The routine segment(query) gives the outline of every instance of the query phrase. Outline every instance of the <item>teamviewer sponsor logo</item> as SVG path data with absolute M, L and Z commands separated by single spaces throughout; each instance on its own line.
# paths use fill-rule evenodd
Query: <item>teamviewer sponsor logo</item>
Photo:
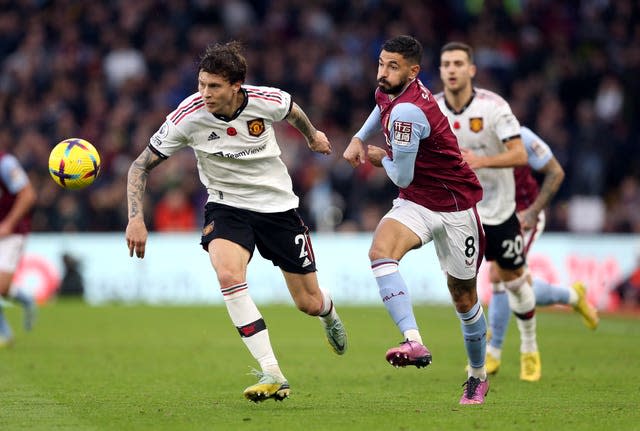
M 225 153 L 221 151 L 212 154 L 214 155 L 223 157 L 238 159 L 262 152 L 266 149 L 266 143 L 258 147 L 245 150 L 235 153 Z

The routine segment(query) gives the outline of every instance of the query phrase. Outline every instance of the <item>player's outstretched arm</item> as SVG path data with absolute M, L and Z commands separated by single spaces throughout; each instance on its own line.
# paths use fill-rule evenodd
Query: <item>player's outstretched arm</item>
M 312 151 L 324 154 L 330 154 L 332 150 L 330 142 L 324 133 L 318 130 L 313 126 L 305 112 L 294 102 L 290 112 L 286 119 L 290 124 L 298 130 L 305 138 L 309 147 Z
M 148 234 L 144 221 L 143 210 L 143 200 L 148 176 L 150 171 L 164 160 L 147 147 L 132 164 L 128 172 L 127 190 L 128 210 L 128 215 L 129 221 L 126 230 L 126 239 L 130 256 L 133 256 L 134 250 L 137 258 L 143 258 L 145 253 L 145 247 Z

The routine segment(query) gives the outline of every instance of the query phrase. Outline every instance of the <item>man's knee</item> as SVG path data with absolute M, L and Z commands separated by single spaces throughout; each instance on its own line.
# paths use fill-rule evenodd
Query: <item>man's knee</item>
M 474 306 L 478 299 L 476 287 L 476 278 L 474 278 L 467 280 L 458 279 L 449 275 L 447 281 L 449 289 L 457 311 L 462 312 L 467 312 Z

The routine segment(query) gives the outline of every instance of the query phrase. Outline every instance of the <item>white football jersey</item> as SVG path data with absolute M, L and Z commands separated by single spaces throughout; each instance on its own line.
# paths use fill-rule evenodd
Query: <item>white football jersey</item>
M 200 179 L 208 191 L 208 201 L 263 213 L 280 212 L 298 207 L 299 199 L 293 192 L 291 179 L 286 166 L 280 157 L 281 152 L 276 139 L 272 123 L 283 120 L 289 114 L 292 104 L 291 97 L 288 93 L 276 88 L 244 85 L 245 101 L 231 119 L 208 113 L 199 92 L 187 97 L 176 110 L 169 114 L 161 127 L 150 139 L 150 146 L 161 155 L 168 157 L 182 147 L 189 146 L 195 153 Z
M 476 88 L 474 96 L 470 102 L 460 113 L 456 113 L 446 104 L 444 94 L 440 93 L 435 96 L 441 110 L 448 117 L 451 128 L 457 138 L 460 148 L 470 149 L 478 156 L 489 156 L 505 152 L 507 148 L 504 143 L 511 138 L 520 135 L 520 125 L 507 102 L 500 96 L 488 90 Z M 474 170 L 483 188 L 483 198 L 477 206 L 483 224 L 492 225 L 499 225 L 508 219 L 515 211 L 515 186 L 513 168 L 483 168 Z

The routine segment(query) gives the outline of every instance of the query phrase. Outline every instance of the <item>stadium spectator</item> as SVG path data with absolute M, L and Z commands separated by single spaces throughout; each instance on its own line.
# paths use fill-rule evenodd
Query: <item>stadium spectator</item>
M 156 206 L 153 214 L 154 220 L 154 227 L 156 231 L 164 232 L 187 231 L 196 231 L 196 223 L 195 210 L 188 200 L 188 197 L 184 191 L 177 187 L 168 190 Z
M 227 310 L 245 345 L 262 369 L 254 372 L 260 381 L 244 389 L 244 396 L 255 403 L 270 398 L 281 400 L 289 396 L 290 388 L 272 349 L 266 324 L 250 295 L 246 279 L 247 267 L 256 247 L 262 256 L 280 268 L 290 293 L 297 307 L 308 315 L 318 316 L 324 327 L 328 341 L 336 354 L 342 355 L 347 349 L 346 333 L 329 293 L 319 288 L 314 255 L 309 237 L 309 230 L 296 211 L 299 200 L 293 191 L 287 168 L 280 158 L 280 150 L 272 124 L 285 120 L 301 133 L 313 152 L 328 155 L 332 150 L 330 142 L 322 131 L 317 130 L 287 92 L 271 87 L 245 85 L 247 63 L 237 42 L 208 46 L 198 66 L 198 92 L 188 97 L 169 115 L 129 170 L 127 186 L 129 221 L 126 230 L 126 238 L 131 256 L 144 257 L 148 234 L 143 216 L 143 200 L 149 172 L 181 148 L 191 147 L 196 155 L 199 176 L 208 193 L 201 243 L 216 272 Z
M 611 292 L 614 298 L 614 303 L 617 308 L 622 310 L 635 311 L 640 310 L 640 257 L 638 257 L 638 263 L 629 275 L 615 285 Z
M 108 84 L 112 91 L 117 92 L 130 80 L 140 79 L 145 77 L 147 70 L 145 59 L 140 51 L 133 48 L 126 38 L 125 34 L 113 31 L 113 34 L 108 34 L 113 40 L 111 49 L 106 55 L 104 59 L 104 69 Z
M 224 8 L 211 1 L 76 2 L 71 6 L 64 0 L 7 2 L 0 4 L 0 123 L 13 133 L 9 149 L 26 166 L 36 187 L 48 187 L 47 151 L 27 163 L 22 157 L 22 135 L 32 128 L 45 137 L 45 151 L 69 136 L 86 138 L 106 155 L 101 177 L 90 189 L 72 194 L 85 214 L 97 214 L 100 210 L 88 196 L 100 192 L 124 175 L 112 158 L 133 160 L 140 152 L 138 135 L 146 136 L 167 110 L 193 92 L 194 59 L 211 40 L 227 40 L 238 30 L 245 40 L 251 68 L 246 82 L 268 82 L 291 93 L 338 145 L 367 117 L 371 103 L 364 71 L 376 62 L 379 44 L 391 34 L 415 34 L 424 44 L 425 61 L 419 78 L 433 90 L 438 91 L 438 48 L 447 40 L 478 40 L 483 66 L 479 67 L 477 84 L 503 94 L 522 123 L 531 125 L 552 148 L 568 177 L 548 211 L 548 230 L 569 230 L 566 214 L 570 198 L 588 188 L 607 206 L 602 231 L 627 226 L 640 233 L 639 225 L 625 220 L 608 221 L 610 210 L 616 207 L 623 177 L 638 176 L 636 167 L 640 165 L 640 86 L 640 30 L 640 6 L 634 2 L 580 1 L 575 5 L 558 2 L 411 2 L 411 7 L 401 7 L 397 1 L 342 2 L 319 0 L 312 8 L 302 7 L 299 0 L 224 2 Z M 341 209 L 342 219 L 339 223 L 364 231 L 362 211 L 366 208 L 353 189 L 377 198 L 373 202 L 383 214 L 396 192 L 387 180 L 362 182 L 362 172 L 341 175 L 339 164 L 313 157 L 291 158 L 287 160 L 297 192 L 302 189 L 297 173 L 312 165 L 320 169 L 331 169 L 327 180 Z M 114 51 L 117 34 L 125 50 L 133 51 L 135 79 L 125 80 L 119 90 L 111 86 L 106 59 Z M 594 127 L 607 137 L 607 150 L 601 162 L 592 159 L 602 155 L 575 137 L 581 126 L 577 109 L 585 100 L 592 106 Z M 65 191 L 53 187 L 52 195 L 39 192 L 33 227 L 37 231 L 51 231 L 57 214 L 46 201 L 56 201 Z M 119 187 L 121 196 L 110 203 L 119 218 L 91 223 L 88 229 L 118 231 L 127 218 L 123 188 Z M 155 206 L 170 185 L 161 183 L 150 185 L 149 207 Z M 577 161 L 584 160 L 597 169 L 587 183 L 579 182 L 585 167 Z M 289 145 L 298 147 L 302 155 L 305 143 L 294 137 Z M 193 164 L 185 158 L 183 171 L 195 175 Z M 199 192 L 193 187 L 189 201 L 200 202 Z M 318 225 L 313 213 L 306 211 L 310 227 Z M 303 194 L 301 211 L 313 206 Z
M 72 297 L 70 296 L 82 297 L 84 290 L 84 280 L 81 269 L 81 262 L 69 253 L 63 253 L 61 257 L 64 269 L 63 274 L 58 291 L 58 296 Z

